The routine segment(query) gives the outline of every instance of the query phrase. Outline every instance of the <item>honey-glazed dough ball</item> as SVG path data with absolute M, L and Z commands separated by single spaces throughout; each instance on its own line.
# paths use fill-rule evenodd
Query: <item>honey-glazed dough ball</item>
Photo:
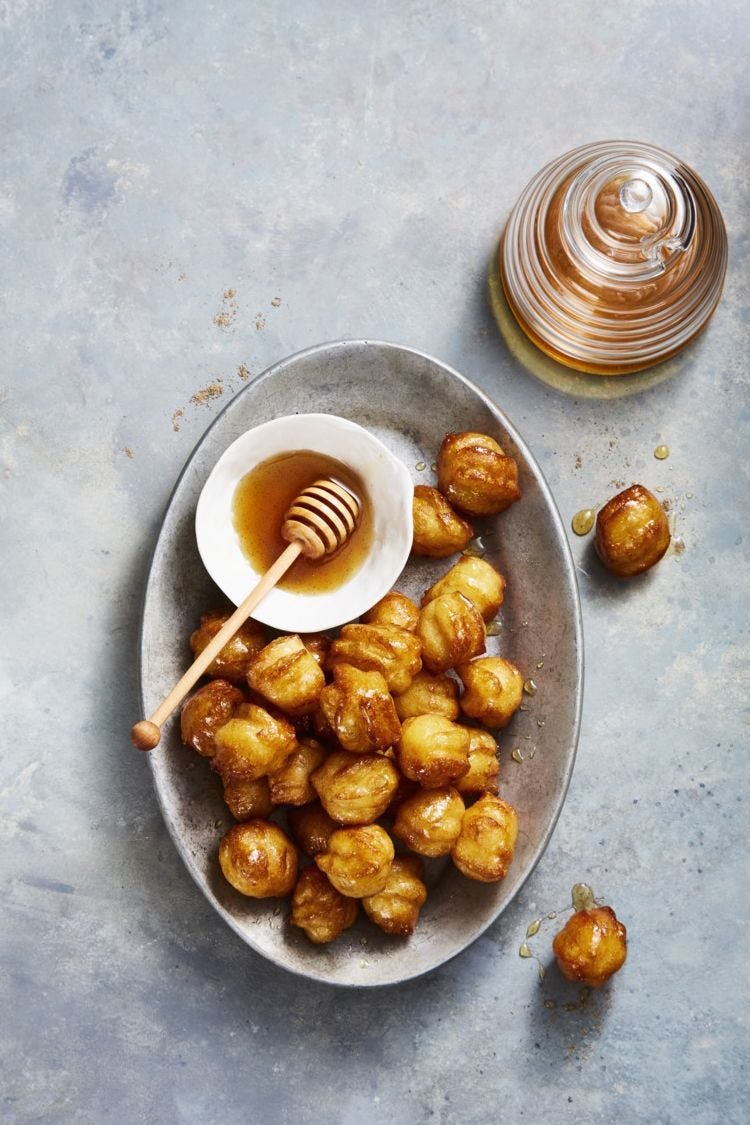
M 405 777 L 418 782 L 425 788 L 437 788 L 452 784 L 469 770 L 468 756 L 470 741 L 467 729 L 438 715 L 423 715 L 408 719 L 403 723 L 397 755 L 399 768 Z
M 416 603 L 405 595 L 394 591 L 387 594 L 361 617 L 362 623 L 391 626 L 415 632 L 419 618 L 419 608 Z
M 440 788 L 420 791 L 403 801 L 397 811 L 392 830 L 394 836 L 420 855 L 435 857 L 449 854 L 454 846 L 459 835 L 465 810 L 464 802 L 455 788 L 448 786 Z
M 272 714 L 265 709 L 254 704 L 241 704 L 234 717 L 216 731 L 215 742 L 216 751 L 212 761 L 213 765 L 225 781 L 244 781 L 254 780 L 279 770 L 298 746 L 293 725 L 281 715 Z
M 394 703 L 398 717 L 402 722 L 409 718 L 427 714 L 441 715 L 450 720 L 458 718 L 460 711 L 458 702 L 459 684 L 450 676 L 443 673 L 434 675 L 423 670 L 416 675 L 409 688 L 403 693 L 394 697 Z
M 364 624 L 348 624 L 343 627 L 338 637 L 332 642 L 329 658 L 329 667 L 335 669 L 336 665 L 345 664 L 363 671 L 378 671 L 383 675 L 389 692 L 401 692 L 407 689 L 415 675 L 422 668 L 420 642 L 412 632 L 392 626 Z
M 299 806 L 307 804 L 315 800 L 316 794 L 311 782 L 311 775 L 322 763 L 328 755 L 328 751 L 317 739 L 305 738 L 299 741 L 297 748 L 287 760 L 280 770 L 269 775 L 268 780 L 271 801 L 275 805 L 284 804 Z
M 443 672 L 484 652 L 486 635 L 483 619 L 473 604 L 457 592 L 442 595 L 429 603 L 421 610 L 418 634 L 422 647 L 423 662 L 428 671 L 435 673 Z
M 269 816 L 273 807 L 267 778 L 264 777 L 249 781 L 225 781 L 223 787 L 224 799 L 231 813 L 237 821 L 242 821 L 259 818 L 263 819 Z
M 372 823 L 385 812 L 398 788 L 399 774 L 393 762 L 388 758 L 381 755 L 354 755 L 345 751 L 333 751 L 312 775 L 311 782 L 326 812 L 336 821 L 343 824 L 362 825 Z
M 463 550 L 467 545 L 474 533 L 472 525 L 458 514 L 442 494 L 434 487 L 418 485 L 414 488 L 413 511 L 413 536 L 412 553 L 419 556 L 443 558 Z
M 486 794 L 466 810 L 459 835 L 451 853 L 454 863 L 465 876 L 474 880 L 487 883 L 501 880 L 507 874 L 513 855 L 518 832 L 517 816 L 513 807 L 497 796 Z
M 487 622 L 493 619 L 503 602 L 506 583 L 505 578 L 486 560 L 472 556 L 464 556 L 441 578 L 425 592 L 422 598 L 422 607 L 444 594 L 455 592 L 461 594 L 471 602 Z
M 561 972 L 569 980 L 584 983 L 592 987 L 598 987 L 622 967 L 627 957 L 627 938 L 626 929 L 609 906 L 576 911 L 554 939 L 552 948 Z
M 521 494 L 518 483 L 518 465 L 513 457 L 505 455 L 499 444 L 487 435 L 471 432 L 446 434 L 438 455 L 438 486 L 449 501 L 463 512 L 478 516 L 492 515 L 503 511 L 520 498 Z
M 469 771 L 455 782 L 457 790 L 463 794 L 471 794 L 488 792 L 496 795 L 498 791 L 499 763 L 497 755 L 498 747 L 496 741 L 489 732 L 476 728 L 467 728 L 470 740 L 469 751 Z
M 465 690 L 460 701 L 461 710 L 468 716 L 479 721 L 492 728 L 498 728 L 506 726 L 523 701 L 523 675 L 513 663 L 500 657 L 488 656 L 458 666 L 456 670 L 464 685 Z
M 607 568 L 618 576 L 626 577 L 640 574 L 651 568 L 664 556 L 671 541 L 668 519 L 661 504 L 649 490 L 638 484 L 634 484 L 608 501 L 597 515 L 595 537 L 595 548 L 599 557 Z
M 420 860 L 415 857 L 396 857 L 393 861 L 385 886 L 379 893 L 362 898 L 362 905 L 370 920 L 388 934 L 398 936 L 408 936 L 413 933 L 418 921 L 420 909 L 427 897 L 427 888 L 422 880 L 423 866 Z
M 298 635 L 279 636 L 265 646 L 253 659 L 248 668 L 247 679 L 249 686 L 289 716 L 293 717 L 311 713 L 317 708 L 319 696 L 325 684 L 325 676 L 317 660 L 305 646 Z
M 280 827 L 267 821 L 256 819 L 235 825 L 222 838 L 219 848 L 219 862 L 224 875 L 231 885 L 242 894 L 254 898 L 282 897 L 291 891 L 297 878 L 298 860 L 296 849 Z
M 193 748 L 202 756 L 211 757 L 215 752 L 214 740 L 217 729 L 226 723 L 233 715 L 238 706 L 246 700 L 241 690 L 226 680 L 218 679 L 208 683 L 199 689 L 183 704 L 180 721 L 181 737 L 183 743 Z
M 252 659 L 266 644 L 265 630 L 262 625 L 249 618 L 235 633 L 208 667 L 206 674 L 215 678 L 222 678 L 244 686 L 247 670 Z M 190 643 L 194 656 L 198 656 L 220 630 L 231 615 L 232 611 L 215 611 L 202 615 L 199 628 L 191 634 Z
M 320 632 L 315 633 L 307 633 L 299 634 L 301 640 L 305 647 L 313 656 L 322 669 L 326 666 L 331 639 L 327 634 Z
M 371 825 L 339 829 L 332 834 L 328 842 L 327 850 L 315 857 L 315 863 L 326 874 L 333 885 L 340 893 L 349 897 L 360 898 L 378 893 L 385 886 L 395 853 L 392 841 L 385 830 L 377 825 Z
M 289 828 L 297 844 L 305 854 L 312 858 L 316 855 L 326 850 L 329 838 L 340 826 L 325 812 L 319 801 L 300 807 L 296 807 L 289 810 L 288 817 Z
M 393 700 L 382 675 L 377 671 L 363 671 L 346 664 L 338 664 L 333 669 L 334 682 L 323 689 L 320 698 L 320 709 L 333 735 L 343 748 L 354 753 L 384 751 L 399 739 L 400 725 Z
M 309 866 L 300 873 L 292 897 L 292 905 L 289 922 L 303 930 L 310 941 L 316 944 L 330 943 L 355 922 L 358 911 L 357 900 L 343 895 L 333 887 L 326 875 L 315 866 Z

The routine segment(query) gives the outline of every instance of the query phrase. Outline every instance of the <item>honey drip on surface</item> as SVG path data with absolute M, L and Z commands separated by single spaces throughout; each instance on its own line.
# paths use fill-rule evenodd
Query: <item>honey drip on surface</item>
M 587 535 L 593 527 L 595 520 L 595 510 L 587 507 L 578 511 L 573 517 L 571 521 L 571 527 L 575 534 L 581 536 Z
M 571 894 L 572 906 L 575 911 L 588 910 L 592 909 L 596 905 L 593 891 L 590 885 L 583 883 L 577 883 L 572 887 Z
M 654 450 L 654 456 L 656 459 L 663 460 L 667 459 L 669 457 L 670 451 L 669 447 L 665 444 L 659 444 Z
M 536 695 L 537 690 L 537 686 L 533 679 L 527 679 L 523 685 L 523 691 L 530 696 Z

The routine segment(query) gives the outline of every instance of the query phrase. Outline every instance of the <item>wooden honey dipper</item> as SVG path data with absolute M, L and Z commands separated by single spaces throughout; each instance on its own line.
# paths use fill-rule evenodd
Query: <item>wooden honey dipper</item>
M 192 664 L 148 720 L 140 720 L 131 730 L 132 741 L 139 750 L 149 751 L 159 744 L 162 725 L 182 701 L 221 650 L 270 590 L 276 585 L 300 554 L 313 560 L 332 555 L 342 547 L 356 529 L 361 513 L 362 503 L 352 492 L 330 477 L 316 481 L 300 493 L 285 514 L 280 534 L 289 544 Z

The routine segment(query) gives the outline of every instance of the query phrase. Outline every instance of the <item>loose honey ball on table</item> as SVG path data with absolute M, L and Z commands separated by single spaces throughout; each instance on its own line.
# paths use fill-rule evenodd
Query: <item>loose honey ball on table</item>
M 406 630 L 389 625 L 349 624 L 343 627 L 338 637 L 332 642 L 328 664 L 333 669 L 341 663 L 365 671 L 378 671 L 383 675 L 389 692 L 401 692 L 407 689 L 413 678 L 422 666 L 420 642 L 414 634 Z
M 333 887 L 326 875 L 314 865 L 306 868 L 301 872 L 294 889 L 289 923 L 303 930 L 310 941 L 316 944 L 328 943 L 334 940 L 357 919 L 358 907 L 357 900 L 343 895 Z
M 323 762 L 328 755 L 328 750 L 317 740 L 304 737 L 282 767 L 267 777 L 271 801 L 275 805 L 286 804 L 294 806 L 302 806 L 315 800 L 316 794 L 311 782 L 311 775 Z
M 226 679 L 239 685 L 244 685 L 247 671 L 251 660 L 265 645 L 267 640 L 263 626 L 249 618 L 235 633 L 208 667 L 206 673 L 210 677 Z M 190 643 L 193 654 L 197 657 L 220 630 L 229 618 L 232 611 L 213 611 L 201 616 L 200 627 L 191 634 Z
M 457 592 L 442 595 L 429 603 L 421 611 L 417 634 L 422 644 L 422 656 L 425 667 L 434 674 L 443 672 L 484 652 L 486 645 L 486 631 L 481 615 L 471 602 Z
M 217 729 L 225 724 L 233 715 L 239 705 L 245 702 L 245 696 L 240 689 L 224 679 L 217 679 L 209 682 L 199 689 L 183 704 L 180 721 L 181 739 L 185 745 L 190 746 L 203 756 L 212 757 L 215 752 L 215 736 Z
M 636 576 L 653 567 L 666 554 L 671 538 L 668 520 L 663 508 L 655 496 L 646 488 L 638 484 L 634 484 L 611 499 L 598 513 L 596 523 L 595 548 L 599 557 L 606 567 L 615 574 L 623 577 Z
M 584 983 L 592 987 L 598 987 L 622 967 L 627 957 L 627 935 L 625 926 L 619 921 L 611 907 L 606 906 L 576 911 L 553 940 L 553 950 L 559 969 L 568 980 Z
M 523 675 L 513 663 L 500 657 L 486 656 L 457 666 L 456 670 L 464 685 L 465 690 L 460 700 L 461 710 L 468 716 L 479 721 L 492 728 L 500 728 L 506 726 L 523 701 Z
M 302 851 L 311 858 L 326 850 L 331 834 L 340 827 L 328 814 L 323 808 L 319 800 L 307 805 L 290 809 L 287 817 L 290 830 L 295 841 Z
M 467 729 L 446 719 L 442 716 L 428 714 L 408 719 L 403 723 L 397 754 L 399 768 L 405 777 L 418 782 L 423 788 L 436 788 L 451 784 L 469 771 L 468 756 L 470 741 Z
M 392 830 L 394 836 L 420 855 L 434 857 L 450 854 L 459 835 L 466 806 L 455 787 L 446 786 L 437 789 L 421 790 L 404 800 L 398 807 Z
M 225 802 L 234 818 L 239 821 L 268 817 L 273 809 L 268 780 L 265 776 L 257 779 L 248 781 L 223 781 L 223 793 Z
M 362 623 L 391 626 L 415 632 L 419 618 L 419 608 L 414 601 L 400 593 L 394 591 L 387 594 L 361 617 Z
M 486 560 L 472 556 L 464 556 L 442 577 L 424 593 L 421 603 L 423 607 L 444 594 L 456 592 L 462 595 L 471 602 L 486 621 L 493 620 L 503 602 L 506 583 L 505 578 Z
M 427 897 L 427 888 L 422 880 L 423 866 L 418 857 L 396 857 L 393 861 L 384 887 L 379 893 L 362 898 L 362 905 L 370 920 L 387 934 L 397 936 L 408 936 L 414 932 L 418 921 L 420 909 Z
M 225 781 L 247 781 L 254 780 L 279 770 L 298 747 L 294 727 L 282 715 L 274 714 L 255 704 L 241 704 L 234 717 L 217 730 L 215 738 L 216 751 L 211 763 Z
M 412 553 L 419 556 L 443 558 L 464 550 L 474 533 L 472 525 L 456 513 L 444 496 L 434 487 L 418 485 L 414 488 L 413 511 L 413 536 Z
M 422 670 L 415 677 L 406 691 L 394 697 L 395 707 L 398 717 L 402 722 L 409 718 L 427 714 L 441 715 L 450 720 L 458 718 L 460 711 L 458 700 L 459 688 L 458 683 L 451 677 L 445 673 L 433 674 Z
M 320 697 L 320 711 L 330 732 L 343 748 L 354 753 L 364 753 L 385 750 L 399 740 L 400 726 L 394 703 L 384 678 L 379 671 L 364 671 L 346 664 L 337 664 L 333 670 L 334 682 L 324 688 Z M 315 715 L 313 722 L 314 728 L 325 739 L 326 733 L 321 720 Z
M 333 885 L 340 893 L 349 897 L 360 898 L 378 893 L 385 886 L 395 853 L 392 841 L 385 830 L 376 824 L 357 827 L 343 828 L 336 831 L 330 837 L 325 851 L 315 856 L 315 863 L 326 874 Z
M 497 796 L 486 794 L 466 810 L 462 821 L 461 830 L 451 853 L 455 865 L 467 878 L 486 883 L 498 881 L 505 877 L 511 863 L 518 832 L 517 816 L 513 807 Z
M 469 771 L 455 782 L 456 789 L 462 794 L 477 794 L 487 792 L 496 795 L 498 791 L 499 763 L 497 755 L 498 749 L 497 743 L 489 732 L 478 728 L 465 727 L 469 734 Z
M 278 825 L 260 819 L 256 819 L 235 825 L 229 829 L 220 842 L 219 855 L 220 866 L 226 878 L 234 888 L 244 895 L 255 898 L 281 897 L 292 891 L 297 877 L 298 859 L 295 847 Z
M 486 516 L 501 513 L 521 497 L 518 481 L 518 467 L 514 458 L 505 454 L 499 444 L 489 436 L 474 432 L 448 433 L 442 442 L 438 456 L 438 487 L 451 503 L 463 512 L 478 516 Z
M 356 825 L 371 824 L 385 812 L 398 788 L 399 780 L 398 770 L 390 759 L 381 755 L 354 755 L 346 751 L 333 751 L 311 776 L 312 784 L 326 812 L 336 821 L 342 824 Z
M 317 660 L 305 646 L 298 635 L 279 636 L 265 646 L 250 662 L 247 674 L 247 681 L 250 687 L 289 716 L 294 717 L 311 713 L 316 709 L 321 691 L 325 685 L 325 676 Z

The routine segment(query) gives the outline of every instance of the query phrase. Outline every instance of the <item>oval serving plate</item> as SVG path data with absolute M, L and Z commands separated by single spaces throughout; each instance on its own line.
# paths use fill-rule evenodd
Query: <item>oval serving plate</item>
M 166 724 L 160 745 L 149 757 L 157 794 L 169 832 L 194 879 L 220 915 L 254 950 L 286 969 L 320 981 L 349 986 L 385 985 L 404 981 L 437 967 L 476 940 L 510 903 L 541 857 L 562 808 L 574 761 L 581 711 L 583 668 L 581 614 L 573 563 L 559 514 L 538 465 L 514 428 L 489 399 L 457 372 L 421 352 L 388 343 L 353 340 L 320 345 L 281 361 L 243 388 L 216 419 L 190 457 L 172 495 L 155 549 L 145 593 L 140 650 L 142 714 L 151 714 L 183 672 L 190 658 L 188 640 L 202 613 L 223 601 L 204 569 L 195 543 L 194 518 L 198 496 L 217 459 L 240 434 L 264 421 L 295 412 L 328 412 L 346 417 L 373 431 L 410 470 L 415 483 L 433 483 L 430 466 L 446 431 L 474 430 L 490 434 L 518 460 L 523 499 L 498 517 L 475 522 L 489 560 L 508 578 L 499 635 L 488 638 L 487 652 L 504 654 L 537 682 L 538 691 L 500 736 L 501 756 L 500 792 L 519 811 L 519 837 L 510 871 L 501 883 L 485 885 L 465 879 L 449 862 L 432 866 L 429 896 L 411 939 L 389 938 L 363 918 L 329 946 L 313 946 L 301 931 L 287 925 L 288 902 L 280 900 L 253 901 L 232 890 L 220 873 L 217 856 L 219 838 L 233 822 L 208 762 L 180 745 L 178 717 Z M 423 559 L 410 561 L 395 588 L 417 599 L 456 559 Z M 510 751 L 517 744 L 528 757 L 522 765 L 510 761 Z

